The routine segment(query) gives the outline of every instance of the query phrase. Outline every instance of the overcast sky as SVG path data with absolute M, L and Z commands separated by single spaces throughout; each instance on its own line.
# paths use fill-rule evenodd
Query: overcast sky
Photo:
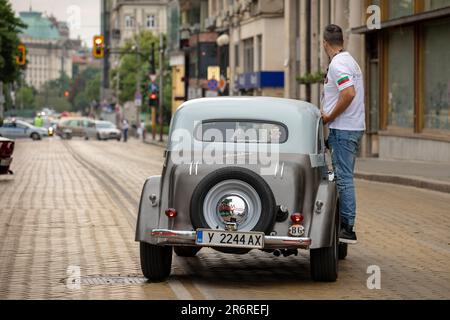
M 9 0 L 12 4 L 13 9 L 18 13 L 20 11 L 28 11 L 31 5 L 33 11 L 37 11 L 44 12 L 49 15 L 52 14 L 59 20 L 68 22 L 71 32 L 71 38 L 78 38 L 79 35 L 86 42 L 88 46 L 91 46 L 92 38 L 95 35 L 100 33 L 100 0 Z

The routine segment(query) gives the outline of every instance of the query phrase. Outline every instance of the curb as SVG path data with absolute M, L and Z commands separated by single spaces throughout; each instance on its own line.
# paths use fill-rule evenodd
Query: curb
M 167 142 L 166 141 L 162 142 L 156 141 L 146 141 L 148 140 L 144 141 L 145 144 L 157 146 L 163 148 L 165 148 L 167 144 Z
M 447 183 L 434 180 L 428 180 L 415 177 L 377 174 L 372 173 L 356 172 L 355 174 L 355 178 L 364 180 L 401 185 L 436 191 L 446 193 L 450 193 L 450 183 Z

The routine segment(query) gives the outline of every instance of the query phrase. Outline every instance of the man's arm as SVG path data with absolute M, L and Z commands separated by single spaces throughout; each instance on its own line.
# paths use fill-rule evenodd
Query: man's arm
M 344 113 L 347 108 L 349 107 L 356 95 L 356 92 L 354 86 L 350 86 L 340 92 L 338 101 L 335 107 L 332 111 L 332 112 L 328 114 L 322 111 L 322 117 L 325 125 L 331 122 L 332 122 L 343 113 Z

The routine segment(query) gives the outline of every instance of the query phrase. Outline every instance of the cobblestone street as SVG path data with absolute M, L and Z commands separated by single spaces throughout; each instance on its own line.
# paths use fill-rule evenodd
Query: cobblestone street
M 181 258 L 174 255 L 173 272 L 168 281 L 161 283 L 147 283 L 142 275 L 139 262 L 139 245 L 134 241 L 137 210 L 141 190 L 146 177 L 162 173 L 163 148 L 144 144 L 133 139 L 127 143 L 77 140 L 62 141 L 58 137 L 35 142 L 26 140 L 17 140 L 12 168 L 14 176 L 0 176 L 0 299 L 450 299 L 450 194 L 388 184 L 357 180 L 357 193 L 359 209 L 357 227 L 360 244 L 350 248 L 348 258 L 340 263 L 339 280 L 335 283 L 315 283 L 310 279 L 309 252 L 301 252 L 298 257 L 277 258 L 267 252 L 253 251 L 248 255 L 227 255 L 205 248 L 194 258 Z M 381 268 L 381 290 L 369 290 L 366 285 L 368 277 L 367 268 L 374 265 Z M 79 289 L 65 285 L 72 266 L 81 268 L 81 284 Z

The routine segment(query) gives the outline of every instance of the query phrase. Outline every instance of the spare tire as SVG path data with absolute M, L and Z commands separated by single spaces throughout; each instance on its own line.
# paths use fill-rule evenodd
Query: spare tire
M 245 168 L 233 167 L 227 167 L 218 170 L 208 175 L 199 183 L 194 191 L 191 199 L 190 212 L 190 216 L 192 224 L 195 229 L 202 228 L 217 230 L 224 229 L 226 222 L 237 222 L 238 226 L 238 231 L 257 231 L 269 234 L 273 229 L 276 219 L 276 204 L 274 196 L 270 188 L 264 179 L 255 173 Z

